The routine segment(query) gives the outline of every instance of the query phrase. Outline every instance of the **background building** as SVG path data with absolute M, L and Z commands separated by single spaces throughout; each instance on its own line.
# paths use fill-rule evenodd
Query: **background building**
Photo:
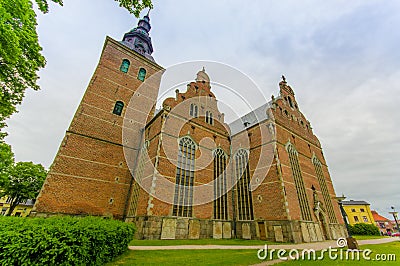
M 376 225 L 379 229 L 382 235 L 392 235 L 390 234 L 394 232 L 394 227 L 391 221 L 385 217 L 382 216 L 377 213 L 376 211 L 372 210 L 371 212 L 372 214 Z
M 15 208 L 11 214 L 11 216 L 16 216 L 25 217 L 29 215 L 34 205 L 35 201 L 35 200 L 30 199 L 19 203 L 18 204 Z M 0 198 L 0 214 L 4 216 L 7 214 L 10 207 L 11 198 L 7 196 L 5 196 Z
M 62 143 L 33 210 L 32 216 L 47 216 L 59 213 L 77 215 L 95 215 L 108 216 L 136 223 L 138 228 L 137 237 L 147 239 L 224 238 L 265 239 L 276 241 L 307 242 L 338 238 L 345 235 L 342 218 L 335 197 L 335 193 L 319 140 L 314 134 L 310 123 L 300 110 L 293 91 L 284 78 L 279 84 L 279 95 L 263 105 L 228 125 L 218 107 L 216 98 L 212 90 L 210 78 L 204 69 L 198 72 L 194 81 L 188 84 L 184 92 L 176 91 L 176 96 L 165 100 L 160 111 L 154 112 L 163 68 L 157 64 L 151 56 L 153 49 L 149 33 L 151 28 L 149 16 L 145 16 L 134 29 L 126 34 L 121 42 L 107 37 L 98 65 Z M 215 199 L 210 201 L 204 199 L 211 196 Z M 209 189 L 199 193 L 201 187 Z M 166 196 L 162 201 L 160 195 Z M 138 104 L 130 104 L 132 100 Z
M 357 223 L 376 224 L 375 223 L 372 213 L 370 209 L 370 204 L 364 201 L 357 201 L 351 200 L 349 201 L 342 201 L 343 205 L 343 207 L 348 217 L 350 226 L 351 225 L 353 225 Z

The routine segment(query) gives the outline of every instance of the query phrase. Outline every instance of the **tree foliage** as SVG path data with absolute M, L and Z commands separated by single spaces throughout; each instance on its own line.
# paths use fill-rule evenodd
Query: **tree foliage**
M 1 89 L 0 94 L 0 129 L 5 127 L 4 121 L 16 111 L 16 106 L 22 102 L 26 88 L 30 87 L 35 90 L 39 89 L 37 82 L 38 78 L 37 71 L 41 68 L 45 66 L 45 59 L 41 54 L 42 49 L 38 42 L 38 37 L 36 31 L 36 15 L 29 0 L 0 0 L 0 85 Z M 3 138 L 6 134 L 2 133 Z
M 379 231 L 378 227 L 373 224 L 359 223 L 358 223 L 354 225 L 349 225 L 349 229 L 351 234 L 354 235 L 380 235 L 380 231 Z
M 137 17 L 139 17 L 141 11 L 146 8 L 151 8 L 153 7 L 152 2 L 152 0 L 115 0 L 113 1 L 119 2 L 120 6 L 126 9 L 131 13 L 132 13 Z M 35 0 L 39 8 L 43 13 L 47 13 L 49 10 L 48 0 Z M 63 5 L 63 0 L 50 0 L 53 2 Z
M 11 146 L 10 146 L 3 142 L 0 142 L 0 184 L 5 183 L 8 178 L 10 169 L 14 164 L 14 154 L 12 153 Z
M 49 5 L 47 0 L 35 0 L 38 7 L 40 11 L 44 12 L 42 13 L 47 13 L 49 10 Z M 53 2 L 61 5 L 62 7 L 63 3 L 63 0 L 50 0 Z
M 119 2 L 120 6 L 126 9 L 131 13 L 132 13 L 137 17 L 139 17 L 141 11 L 146 8 L 151 8 L 153 7 L 152 2 L 151 0 L 114 0 L 118 2 Z
M 47 174 L 47 172 L 42 165 L 29 162 L 18 162 L 14 164 L 14 158 L 10 146 L 4 143 L 0 143 L 0 196 L 6 196 L 11 197 L 10 207 L 7 215 L 10 215 L 18 204 L 20 202 L 30 199 L 35 199 L 37 196 L 42 186 Z
M 37 81 L 39 77 L 37 73 L 39 69 L 44 68 L 46 61 L 41 53 L 42 49 L 38 41 L 36 13 L 35 14 L 31 0 L 0 0 L 0 85 L 1 89 L 0 94 L 0 130 L 4 129 L 6 125 L 4 121 L 17 111 L 16 108 L 22 101 L 27 87 L 36 90 L 40 89 Z M 120 6 L 125 8 L 137 17 L 144 8 L 151 8 L 152 4 L 151 0 L 114 0 L 119 2 Z M 49 1 L 62 5 L 64 0 L 35 0 L 39 10 L 46 14 L 49 10 Z M 7 134 L 0 131 L 0 140 Z

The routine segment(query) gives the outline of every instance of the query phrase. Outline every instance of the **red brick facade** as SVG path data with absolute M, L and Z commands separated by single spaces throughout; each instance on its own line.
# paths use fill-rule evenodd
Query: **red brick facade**
M 145 68 L 149 77 L 163 69 L 156 64 L 112 39 L 107 37 L 99 63 L 60 147 L 32 213 L 45 214 L 57 213 L 103 215 L 122 219 L 125 211 L 132 178 L 126 162 L 122 147 L 127 144 L 136 151 L 141 138 L 139 134 L 133 137 L 130 143 L 122 139 L 122 129 L 125 107 L 121 116 L 112 113 L 116 102 L 121 101 L 127 105 L 137 89 L 142 83 L 137 77 L 139 68 Z M 127 74 L 120 70 L 122 59 L 127 59 L 131 62 Z M 149 95 L 142 95 L 138 97 L 150 97 L 156 99 L 158 90 L 149 91 Z
M 108 216 L 137 223 L 139 238 L 151 239 L 190 238 L 230 238 L 234 237 L 299 242 L 321 241 L 325 239 L 334 239 L 345 235 L 343 224 L 332 183 L 319 141 L 313 133 L 309 122 L 300 111 L 292 90 L 283 80 L 280 84 L 280 95 L 258 109 L 263 116 L 255 122 L 241 120 L 229 125 L 224 122 L 224 115 L 220 112 L 208 78 L 204 71 L 199 72 L 196 81 L 188 84 L 186 92 L 176 92 L 176 97 L 166 99 L 160 111 L 154 116 L 154 109 L 163 68 L 152 61 L 113 39 L 107 37 L 99 63 L 61 145 L 32 213 L 37 216 L 43 216 L 59 214 Z M 196 146 L 195 156 L 192 213 L 187 217 L 177 217 L 173 211 L 176 194 L 175 186 L 178 170 L 178 160 L 179 143 L 182 138 L 189 138 Z M 226 159 L 226 186 L 246 175 L 237 175 L 237 151 L 243 148 L 248 155 L 249 183 L 242 183 L 243 187 L 236 185 L 226 191 L 227 219 L 215 219 L 215 202 L 208 199 L 216 193 L 213 183 L 215 176 L 214 153 L 218 149 L 222 150 Z M 146 80 L 150 79 L 145 90 L 138 88 L 144 83 L 137 77 L 141 68 L 146 69 Z M 114 113 L 117 100 L 125 105 L 120 115 Z M 128 72 L 121 71 L 121 64 L 124 59 L 130 62 Z M 251 216 L 239 219 L 241 205 Z M 241 130 L 233 128 L 242 123 L 246 123 Z M 195 115 L 191 104 L 197 105 Z M 244 194 L 249 196 L 241 203 Z

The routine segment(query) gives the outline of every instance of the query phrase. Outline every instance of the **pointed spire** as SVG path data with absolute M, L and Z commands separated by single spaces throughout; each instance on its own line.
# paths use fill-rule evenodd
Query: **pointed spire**
M 141 54 L 151 60 L 154 61 L 151 55 L 153 53 L 153 49 L 151 39 L 149 32 L 151 29 L 149 14 L 150 10 L 149 8 L 148 14 L 138 21 L 138 26 L 133 29 L 125 34 L 123 38 L 122 43 L 131 49 Z

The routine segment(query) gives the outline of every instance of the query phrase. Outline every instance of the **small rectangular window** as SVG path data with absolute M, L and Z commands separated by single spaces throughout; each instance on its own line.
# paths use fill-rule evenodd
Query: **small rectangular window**
M 121 115 L 123 110 L 124 104 L 122 101 L 117 101 L 115 104 L 113 111 L 113 114 L 119 115 L 120 116 Z
M 129 69 L 130 65 L 130 61 L 126 59 L 123 59 L 122 63 L 121 64 L 120 69 L 123 73 L 127 73 Z
M 359 222 L 359 220 L 357 216 L 354 216 L 354 220 L 355 222 Z
M 140 68 L 138 74 L 138 80 L 143 81 L 145 80 L 146 74 L 146 70 L 144 68 Z
M 352 212 L 356 212 L 356 210 L 355 209 L 351 209 Z
M 190 107 L 190 116 L 195 117 L 195 118 L 198 117 L 198 109 L 197 105 L 193 104 L 191 104 Z
M 362 208 L 361 207 L 360 212 L 364 212 L 366 211 Z
M 210 111 L 206 111 L 205 122 L 211 125 L 213 125 L 213 116 L 211 112 Z
M 362 217 L 364 222 L 367 223 L 369 222 L 367 217 L 365 216 Z

